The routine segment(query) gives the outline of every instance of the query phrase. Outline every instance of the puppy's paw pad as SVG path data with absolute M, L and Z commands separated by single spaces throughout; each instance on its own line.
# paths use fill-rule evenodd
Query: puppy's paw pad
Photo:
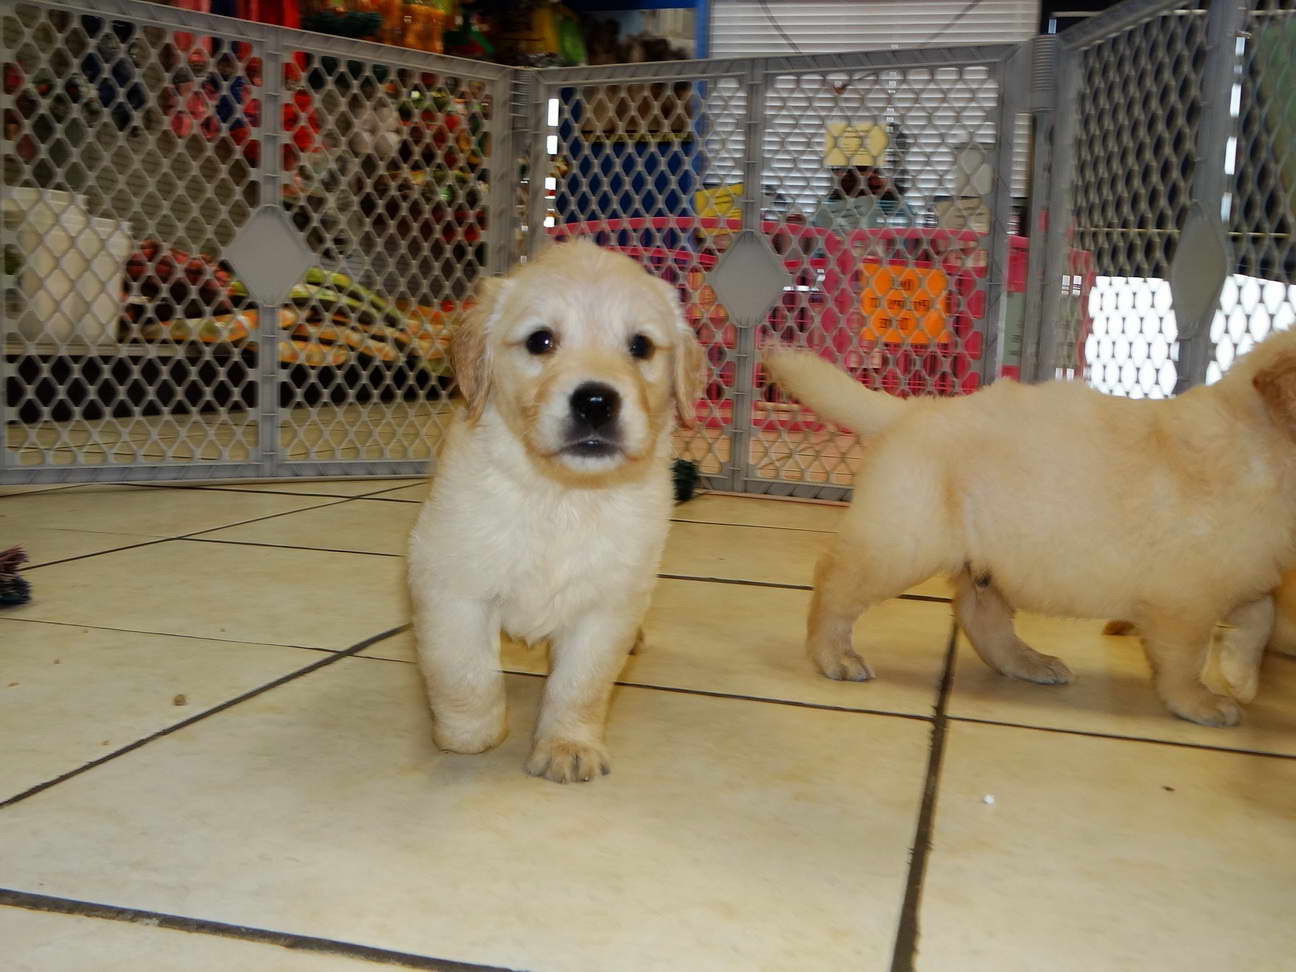
M 601 775 L 610 773 L 610 762 L 607 752 L 603 747 L 585 743 L 556 739 L 540 741 L 536 743 L 526 764 L 526 772 L 558 783 L 579 782 L 588 782 Z
M 1203 691 L 1200 697 L 1189 700 L 1179 700 L 1169 703 L 1170 710 L 1177 716 L 1202 725 L 1213 727 L 1228 727 L 1237 726 L 1241 721 L 1241 708 L 1232 700 Z
M 874 679 L 874 672 L 858 653 L 851 648 L 830 657 L 816 656 L 816 662 L 824 675 L 833 680 L 862 682 Z
M 1039 684 L 1069 684 L 1072 679 L 1072 674 L 1068 666 L 1059 658 L 1038 652 L 1026 647 L 1019 659 L 1019 663 L 1016 669 L 1010 673 L 1013 677 Z

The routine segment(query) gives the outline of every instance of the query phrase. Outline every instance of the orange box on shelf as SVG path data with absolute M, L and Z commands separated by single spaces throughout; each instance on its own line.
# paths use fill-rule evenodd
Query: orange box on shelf
M 866 264 L 860 268 L 860 306 L 867 322 L 860 332 L 861 340 L 891 344 L 927 345 L 951 342 L 946 313 L 950 282 L 946 273 L 939 269 L 903 268 Z

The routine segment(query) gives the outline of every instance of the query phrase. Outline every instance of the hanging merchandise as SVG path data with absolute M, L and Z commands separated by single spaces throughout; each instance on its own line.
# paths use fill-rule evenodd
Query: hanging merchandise
M 446 53 L 455 56 L 481 60 L 491 60 L 496 52 L 494 47 L 484 32 L 485 25 L 482 17 L 476 13 L 465 17 L 461 27 L 455 31 L 447 32 L 444 39 Z
M 296 29 L 302 26 L 301 5 L 297 0 L 213 0 L 212 6 L 213 12 L 225 12 L 224 10 L 218 11 L 214 8 L 218 3 L 233 9 L 227 14 L 244 20 L 269 24 Z
M 444 49 L 444 34 L 447 27 L 454 21 L 454 0 L 415 0 L 404 5 L 404 32 L 401 44 L 408 48 L 433 53 L 442 53 Z
M 333 2 L 307 15 L 302 18 L 302 27 L 309 31 L 354 39 L 365 39 L 380 40 L 383 29 L 383 17 L 376 4 L 368 2 L 356 3 Z
M 586 64 L 587 54 L 584 37 L 579 20 L 569 8 L 557 3 L 536 3 L 527 11 L 519 11 L 510 17 L 507 28 L 501 31 L 501 39 L 514 49 L 519 58 L 536 66 L 554 60 L 563 65 L 572 66 Z

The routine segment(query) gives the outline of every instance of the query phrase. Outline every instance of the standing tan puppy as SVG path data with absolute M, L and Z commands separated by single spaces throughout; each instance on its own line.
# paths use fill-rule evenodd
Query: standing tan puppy
M 1296 332 L 1282 332 L 1259 345 L 1218 382 L 1165 401 L 1134 401 L 1106 396 L 1074 382 L 1028 386 L 1005 380 L 963 398 L 903 400 L 866 389 L 818 356 L 778 350 L 765 356 L 772 378 L 821 415 L 872 439 L 854 485 L 854 500 L 831 549 L 818 564 L 807 646 L 820 669 L 831 678 L 865 680 L 873 673 L 851 646 L 852 625 L 864 609 L 938 573 L 955 578 L 957 619 L 983 661 L 1004 674 L 1045 684 L 1070 681 L 1065 664 L 1024 644 L 1012 629 L 1014 607 L 1062 617 L 1127 617 L 1141 632 L 1160 696 L 1173 714 L 1206 725 L 1235 725 L 1241 717 L 1236 702 L 1207 690 L 1199 677 L 1214 627 L 1220 617 L 1260 645 L 1273 622 L 1271 593 L 1296 552 Z
M 647 610 L 667 532 L 673 496 L 669 462 L 673 415 L 690 424 L 702 384 L 701 349 L 684 319 L 674 288 L 648 275 L 634 261 L 583 241 L 553 246 L 505 278 L 486 281 L 475 306 L 454 337 L 451 354 L 466 406 L 452 418 L 434 472 L 430 492 L 410 537 L 408 568 L 419 660 L 433 713 L 435 742 L 449 752 L 478 753 L 496 746 L 507 734 L 504 683 L 498 668 L 500 629 L 523 641 L 551 643 L 551 667 L 526 770 L 558 782 L 587 781 L 610 768 L 603 737 L 610 690 Z

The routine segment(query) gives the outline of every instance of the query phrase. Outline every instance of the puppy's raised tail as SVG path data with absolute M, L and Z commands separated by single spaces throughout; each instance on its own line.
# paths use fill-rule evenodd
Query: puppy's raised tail
M 862 437 L 877 434 L 895 422 L 906 407 L 903 400 L 889 394 L 868 389 L 854 380 L 845 372 L 813 353 L 783 349 L 765 351 L 762 360 L 773 381 L 823 418 L 842 426 Z

